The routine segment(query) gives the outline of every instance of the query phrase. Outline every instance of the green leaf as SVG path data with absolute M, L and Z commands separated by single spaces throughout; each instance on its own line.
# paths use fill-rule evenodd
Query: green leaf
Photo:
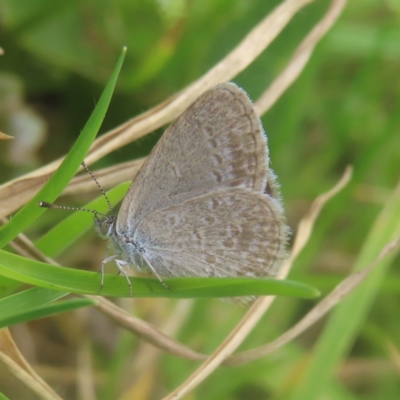
M 133 297 L 157 297 L 180 298 L 215 297 L 229 297 L 259 295 L 280 295 L 313 298 L 320 294 L 316 289 L 300 283 L 288 280 L 241 278 L 177 278 L 164 280 L 173 290 L 165 289 L 157 279 L 130 278 L 133 288 Z M 0 251 L 0 274 L 12 279 L 51 289 L 78 293 L 97 294 L 100 282 L 100 274 L 91 272 L 55 266 L 24 258 L 4 251 Z M 105 296 L 114 296 L 129 297 L 129 288 L 124 276 L 105 275 L 105 283 L 101 294 Z
M 68 293 L 41 288 L 33 288 L 9 296 L 0 300 L 0 321 L 14 315 L 21 310 L 27 311 L 28 310 L 32 310 L 59 299 L 67 295 Z
M 80 308 L 94 305 L 97 301 L 90 299 L 73 299 L 69 300 L 53 303 L 35 309 L 27 310 L 20 310 L 22 311 L 6 318 L 0 317 L 0 330 L 2 328 L 20 323 L 38 319 L 65 312 L 71 311 Z
M 6 298 L 0 300 L 0 329 L 11 325 L 49 316 L 68 311 L 78 308 L 95 304 L 96 302 L 90 299 L 71 299 L 64 301 L 54 303 L 52 302 L 66 296 L 68 293 L 41 288 L 33 288 L 12 295 Z
M 57 225 L 40 238 L 36 243 L 36 247 L 50 257 L 55 257 L 62 252 L 81 237 L 90 229 L 93 229 L 93 215 L 88 213 L 78 211 L 72 214 Z M 123 183 L 107 192 L 107 195 L 112 205 L 116 205 L 124 196 L 131 182 L 126 183 Z M 102 213 L 106 213 L 109 211 L 108 206 L 103 196 L 100 197 L 84 206 L 87 209 L 93 209 Z
M 110 79 L 100 98 L 100 99 L 93 112 L 81 133 L 61 165 L 39 192 L 22 208 L 20 209 L 8 223 L 0 227 L 0 249 L 12 240 L 46 210 L 37 206 L 38 201 L 53 202 L 67 185 L 75 174 L 95 138 L 103 120 L 112 96 L 118 75 L 126 52 L 126 48 L 124 48 Z

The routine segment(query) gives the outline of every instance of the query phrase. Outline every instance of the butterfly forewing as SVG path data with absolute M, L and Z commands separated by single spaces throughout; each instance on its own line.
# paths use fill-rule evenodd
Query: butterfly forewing
M 152 212 L 210 192 L 228 187 L 244 187 L 256 192 L 263 192 L 267 184 L 268 168 L 268 150 L 260 121 L 251 102 L 243 90 L 230 83 L 223 83 L 201 95 L 164 134 L 136 176 L 122 205 L 117 222 L 117 230 L 122 233 L 135 231 L 136 227 L 145 216 Z

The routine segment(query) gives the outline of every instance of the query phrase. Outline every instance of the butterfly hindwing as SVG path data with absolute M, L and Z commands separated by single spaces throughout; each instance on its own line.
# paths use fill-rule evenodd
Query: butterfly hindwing
M 226 188 L 213 193 L 200 196 L 154 212 L 145 217 L 138 226 L 133 239 L 143 249 L 148 260 L 160 276 L 204 276 L 233 277 L 237 276 L 260 277 L 274 276 L 285 257 L 285 246 L 287 239 L 287 228 L 278 202 L 268 195 L 255 193 L 245 188 Z

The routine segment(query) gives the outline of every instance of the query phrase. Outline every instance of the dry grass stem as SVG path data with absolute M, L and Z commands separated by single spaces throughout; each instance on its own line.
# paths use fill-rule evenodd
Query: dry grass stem
M 0 133 L 0 140 L 13 140 L 14 138 L 14 137 L 7 135 L 1 132 Z
M 57 393 L 53 391 L 31 367 L 29 363 L 25 359 L 20 352 L 7 328 L 0 330 L 0 360 L 11 373 L 33 392 L 37 394 L 41 399 L 50 400 L 61 400 Z
M 129 314 L 106 299 L 96 296 L 85 296 L 94 299 L 99 302 L 95 307 L 101 312 L 113 320 L 120 326 L 136 334 L 143 339 L 161 349 L 177 356 L 194 360 L 204 360 L 206 356 L 187 347 L 162 332 L 150 324 L 140 319 Z
M 134 118 L 97 139 L 94 143 L 86 159 L 88 165 L 99 159 L 103 156 L 155 130 L 177 118 L 190 104 L 206 90 L 221 82 L 230 80 L 254 61 L 258 56 L 273 40 L 283 29 L 300 8 L 306 5 L 311 0 L 286 0 L 271 13 L 252 30 L 233 51 L 203 76 L 181 92 L 145 113 Z M 63 159 L 59 159 L 45 166 L 19 178 L 0 186 L 0 217 L 8 215 L 18 209 L 32 197 L 41 187 L 46 180 L 58 167 Z
M 233 366 L 245 364 L 265 356 L 277 350 L 298 336 L 320 319 L 345 297 L 361 284 L 379 262 L 398 247 L 400 243 L 399 238 L 390 242 L 383 248 L 378 256 L 372 261 L 368 267 L 361 271 L 357 271 L 344 280 L 338 285 L 300 321 L 277 339 L 265 345 L 233 355 L 223 364 Z
M 333 25 L 340 15 L 346 3 L 346 0 L 333 0 L 327 12 L 324 17 L 307 36 L 296 50 L 293 56 L 284 70 L 274 81 L 270 86 L 260 97 L 255 103 L 255 107 L 260 116 L 270 109 L 291 84 L 296 80 L 309 60 L 317 44 L 321 39 Z
M 144 161 L 144 158 L 118 164 L 102 169 L 95 171 L 95 176 L 98 181 L 101 182 L 101 186 L 106 190 L 114 187 L 123 182 L 132 181 L 133 177 L 136 175 Z M 74 177 L 70 183 L 61 194 L 64 195 L 70 195 L 86 193 L 99 193 L 99 189 L 89 174 L 85 173 Z
M 267 296 L 258 298 L 253 304 L 239 323 L 222 343 L 184 383 L 164 398 L 164 400 L 180 399 L 192 390 L 225 361 L 238 347 L 244 340 L 261 318 L 277 296 Z M 280 271 L 278 278 L 283 280 L 287 276 L 293 261 L 304 247 L 310 236 L 315 221 L 325 203 L 344 187 L 351 177 L 351 168 L 348 167 L 339 182 L 332 189 L 318 197 L 313 203 L 308 214 L 302 220 L 299 225 L 298 233 L 294 243 L 292 253 Z
M 78 349 L 77 358 L 77 387 L 79 395 L 79 398 L 87 400 L 96 400 L 95 386 L 94 384 L 92 362 L 92 355 L 90 343 L 89 339 L 85 338 L 79 345 Z
M 274 296 L 269 296 L 258 299 L 248 311 L 245 316 L 222 343 L 205 361 L 184 383 L 164 398 L 164 400 L 180 399 L 188 393 L 204 380 L 209 375 L 220 366 L 223 361 L 238 347 L 251 331 L 263 314 L 263 309 L 260 307 L 255 307 L 255 303 L 265 303 L 269 305 Z
M 285 269 L 289 269 L 292 263 L 307 243 L 311 234 L 315 221 L 326 202 L 343 189 L 351 179 L 352 173 L 352 167 L 348 165 L 339 182 L 329 191 L 318 196 L 312 205 L 307 215 L 300 221 L 296 238 L 290 255 L 288 261 L 285 265 Z
M 122 399 L 143 398 L 150 398 L 152 390 L 155 386 L 158 378 L 156 371 L 158 370 L 158 362 L 163 353 L 160 349 L 144 341 L 142 341 L 136 351 L 134 361 L 129 370 L 127 375 L 131 377 L 129 387 L 121 397 Z M 170 337 L 175 337 L 189 316 L 192 310 L 194 302 L 193 300 L 182 300 L 177 302 L 174 308 L 167 313 L 169 314 L 163 316 L 165 322 L 161 326 L 160 330 Z M 146 387 L 148 391 L 145 396 L 142 389 Z M 143 395 L 139 398 L 139 392 Z

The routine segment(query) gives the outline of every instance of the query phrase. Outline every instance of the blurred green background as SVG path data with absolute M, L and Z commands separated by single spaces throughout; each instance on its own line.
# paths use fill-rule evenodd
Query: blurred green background
M 229 52 L 279 2 L 258 0 L 92 0 L 71 0 L 65 3 L 46 0 L 0 0 L 0 44 L 5 53 L 0 59 L 0 131 L 16 137 L 14 141 L 0 142 L 0 184 L 66 154 L 86 122 L 109 76 L 123 45 L 127 45 L 128 52 L 114 97 L 101 130 L 105 132 L 157 104 L 198 78 Z M 290 277 L 317 286 L 326 294 L 350 271 L 371 225 L 399 180 L 400 170 L 400 1 L 359 0 L 350 2 L 338 22 L 319 45 L 301 76 L 262 119 L 268 136 L 273 169 L 278 175 L 289 224 L 295 233 L 298 222 L 316 196 L 332 187 L 349 163 L 355 167 L 351 184 L 327 205 L 317 223 L 311 241 L 295 265 Z M 13 333 L 23 352 L 50 385 L 66 399 L 80 398 L 75 386 L 77 357 L 83 337 L 89 338 L 98 399 L 159 398 L 182 382 L 198 364 L 164 355 L 148 369 L 138 370 L 137 357 L 147 356 L 137 339 L 115 328 L 99 314 L 89 311 L 81 326 L 68 314 L 13 328 Z M 384 281 L 348 356 L 340 365 L 321 399 L 400 399 L 400 365 L 386 345 L 388 341 L 400 350 L 400 271 L 397 257 Z M 187 399 L 285 399 L 296 383 L 323 325 L 322 321 L 296 341 L 269 357 L 239 368 L 219 370 L 202 384 Z M 255 100 L 283 69 L 299 43 L 326 11 L 329 1 L 316 1 L 301 10 L 284 31 L 252 65 L 234 79 Z M 231 330 L 245 309 L 215 300 L 201 300 L 192 305 L 177 332 L 178 338 L 194 348 L 211 352 Z M 250 336 L 244 347 L 250 348 L 273 339 L 294 324 L 315 302 L 280 298 Z M 97 269 L 103 254 L 103 244 L 92 234 L 62 257 L 61 263 Z M 107 156 L 93 165 L 94 169 L 147 155 L 161 134 L 160 130 Z M 139 316 L 161 325 L 170 311 L 173 318 L 177 302 L 151 299 L 128 304 Z M 37 236 L 63 216 L 47 213 L 31 233 Z M 1 376 L 0 387 L 11 397 L 22 389 L 17 382 Z M 28 392 L 23 392 L 26 399 L 36 398 Z M 86 199 L 71 199 L 82 204 Z

